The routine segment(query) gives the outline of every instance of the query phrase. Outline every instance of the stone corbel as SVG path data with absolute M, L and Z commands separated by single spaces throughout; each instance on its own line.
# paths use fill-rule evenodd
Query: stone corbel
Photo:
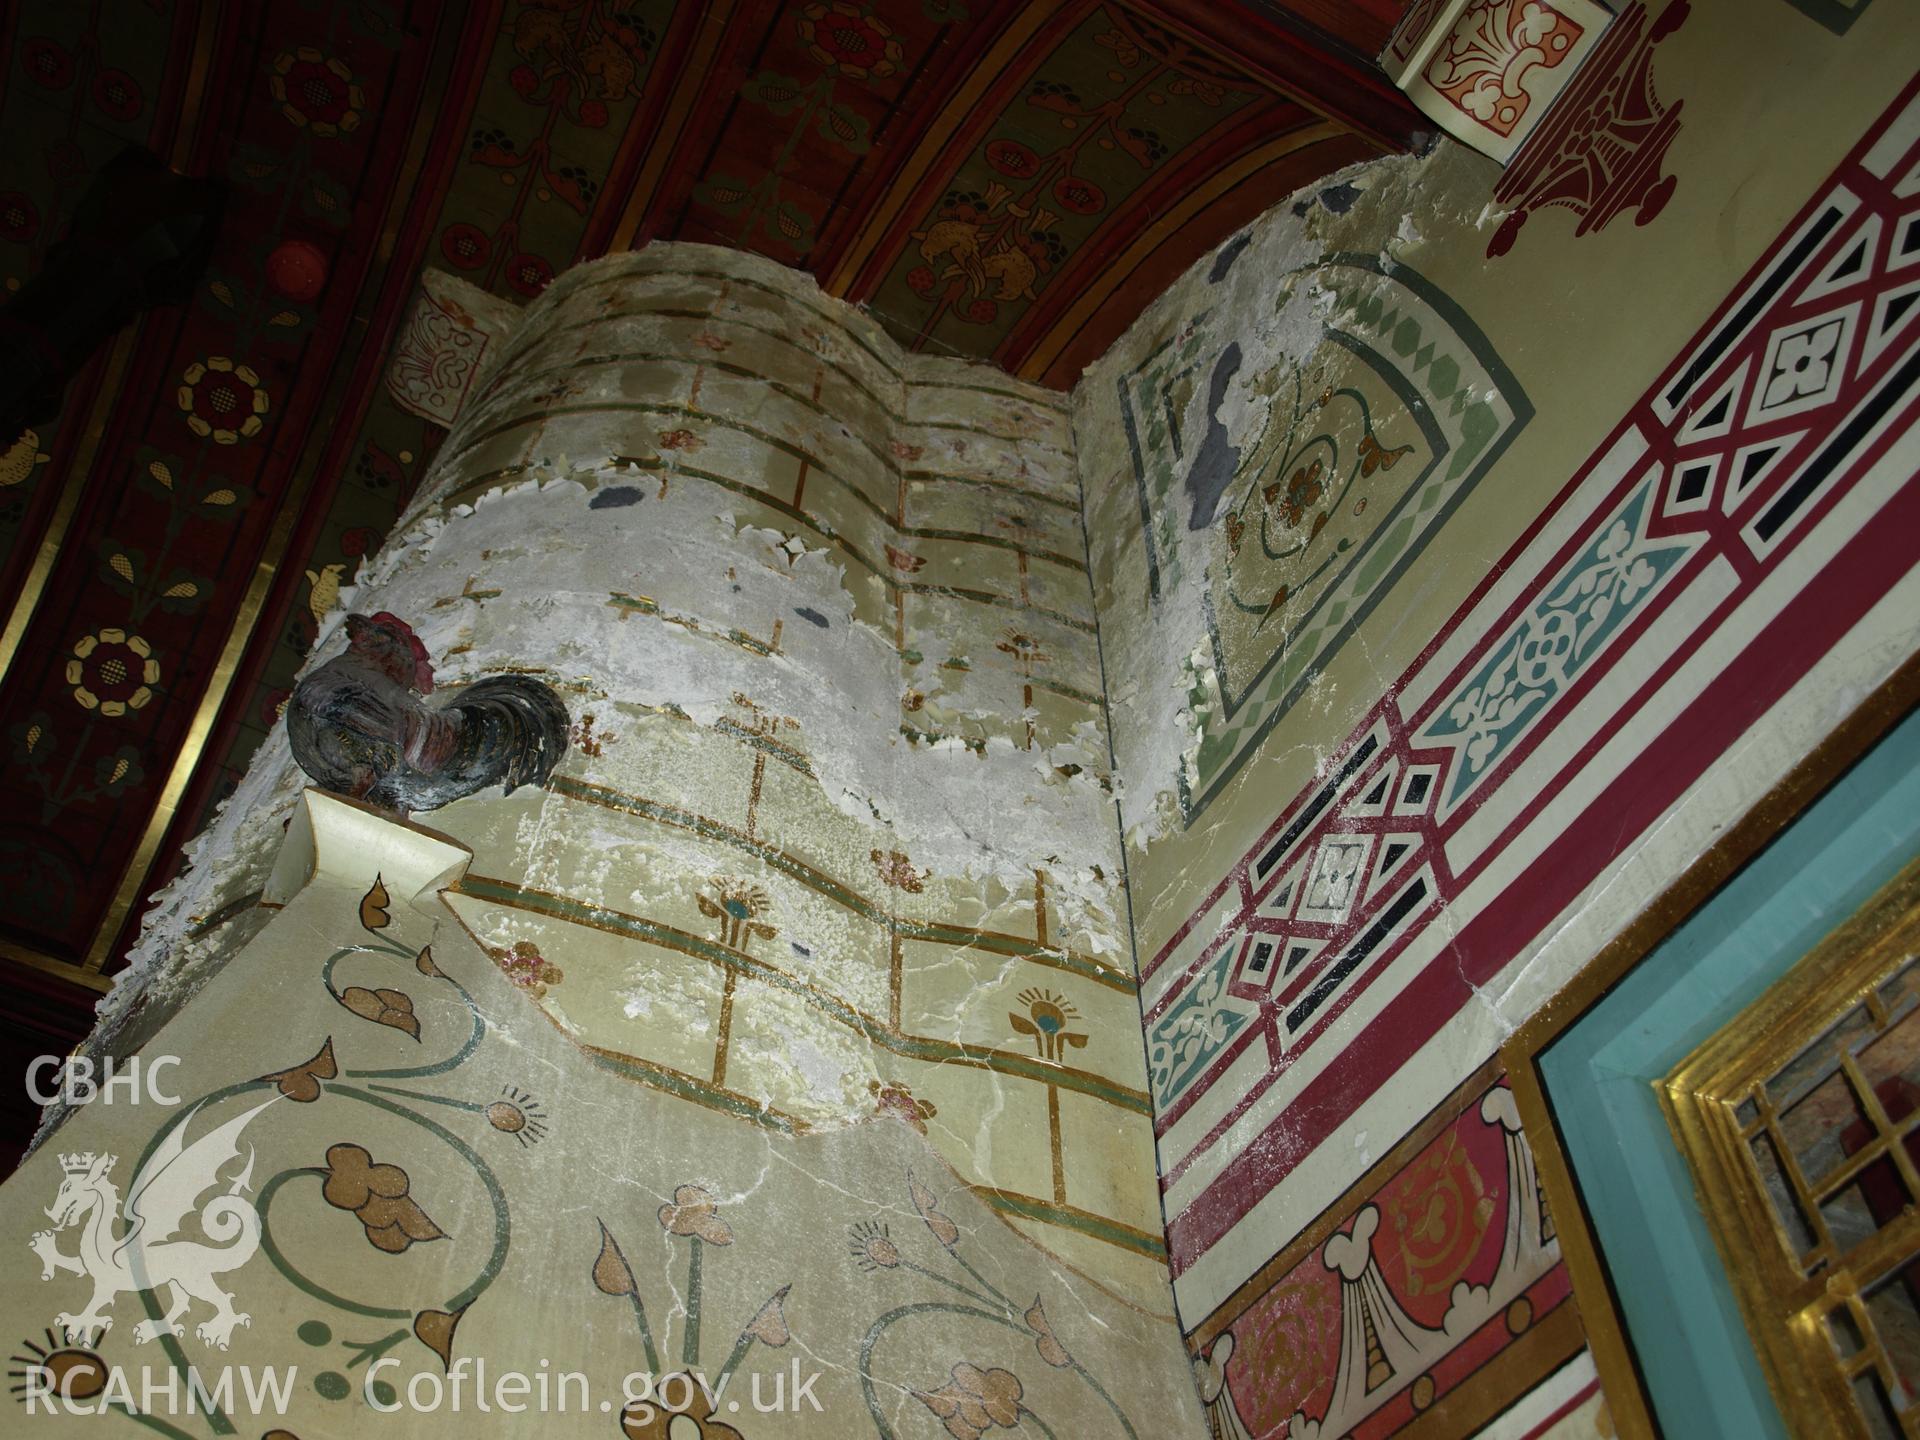
M 303 791 L 261 897 L 269 906 L 286 907 L 318 878 L 333 875 L 346 889 L 365 888 L 365 870 L 371 862 L 395 908 L 418 910 L 436 924 L 445 916 L 434 904 L 442 891 L 460 882 L 472 860 L 472 850 L 452 839 L 325 790 L 309 787 Z

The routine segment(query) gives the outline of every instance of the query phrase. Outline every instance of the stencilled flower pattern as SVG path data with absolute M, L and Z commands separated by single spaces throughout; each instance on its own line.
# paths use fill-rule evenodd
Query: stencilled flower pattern
M 783 1348 L 792 1338 L 783 1308 L 791 1286 L 783 1286 L 765 1302 L 741 1332 L 743 1337 L 747 1337 L 773 1348 Z
M 153 686 L 160 682 L 161 668 L 146 639 L 111 626 L 87 635 L 75 644 L 65 672 L 75 703 L 104 717 L 119 717 L 145 706 L 153 699 Z
M 1094 42 L 1112 52 L 1117 63 L 1128 69 L 1136 67 L 1142 59 L 1142 51 L 1131 35 L 1118 29 L 1110 29 L 1094 36 Z
M 869 1217 L 850 1224 L 847 1234 L 850 1259 L 873 1283 L 896 1295 L 901 1285 L 921 1287 L 926 1298 L 892 1307 L 876 1321 L 861 1352 L 859 1374 L 870 1401 L 881 1387 L 901 1389 L 923 1405 L 953 1440 L 979 1440 L 1000 1429 L 1045 1435 L 1068 1434 L 1068 1428 L 1048 1424 L 1028 1404 L 1028 1389 L 1011 1365 L 1027 1365 L 1033 1359 L 1080 1382 L 1119 1424 L 1088 1427 L 1086 1411 L 1078 1411 L 1070 1433 L 1137 1434 L 1136 1428 L 1109 1391 L 1073 1355 L 1048 1314 L 1044 1298 L 1036 1293 L 1030 1302 L 1013 1300 L 988 1270 L 972 1264 L 963 1252 L 960 1227 L 939 1206 L 939 1198 L 910 1171 L 905 1172 L 910 1200 L 940 1250 L 933 1265 L 919 1263 L 913 1252 L 928 1254 L 925 1242 L 895 1237 L 884 1220 Z M 952 1362 L 943 1383 L 927 1384 L 925 1376 L 878 1379 L 871 1366 L 884 1331 L 904 1318 L 943 1312 L 956 1347 L 936 1363 Z M 1024 1362 L 1006 1331 L 1032 1344 Z M 958 1351 L 957 1344 L 991 1344 L 989 1350 Z M 988 1324 L 965 1332 L 961 1327 L 978 1320 Z
M 932 1235 L 942 1246 L 950 1251 L 957 1245 L 960 1235 L 958 1227 L 950 1217 L 938 1208 L 937 1199 L 932 1192 L 909 1172 L 908 1177 L 910 1198 L 916 1210 Z
M 1227 992 L 1233 973 L 1234 947 L 1223 948 L 1172 1006 L 1151 1025 L 1147 1035 L 1149 1075 L 1156 1100 L 1164 1107 L 1174 1103 L 1248 1022 L 1247 1006 L 1236 1004 Z
M 111 797 L 132 788 L 146 778 L 146 770 L 140 769 L 140 752 L 130 745 L 121 745 L 117 751 L 94 760 L 94 793 Z
M 72 53 L 45 37 L 35 37 L 27 40 L 21 48 L 21 61 L 24 72 L 37 84 L 50 90 L 64 89 L 72 81 L 76 68 Z
M 144 106 L 144 98 L 140 87 L 133 77 L 122 70 L 109 68 L 99 71 L 95 76 L 91 89 L 94 102 L 102 112 L 114 121 L 125 123 L 138 118 Z
M 283 1097 L 299 1104 L 316 1103 L 326 1091 L 322 1082 L 338 1077 L 338 1066 L 331 1036 L 314 1056 L 293 1066 L 259 1077 L 259 1082 L 273 1085 Z
M 335 995 L 338 1002 L 351 1012 L 374 1023 L 401 1031 L 417 1042 L 420 1038 L 420 1023 L 414 1011 L 414 1002 L 406 992 L 386 987 L 372 989 L 362 986 L 349 986 Z
M 413 1244 L 447 1238 L 443 1232 L 410 1196 L 410 1176 L 398 1165 L 374 1162 L 370 1153 L 360 1145 L 341 1143 L 327 1149 L 323 1196 L 329 1205 L 354 1213 L 363 1225 L 368 1243 L 387 1254 L 401 1254 Z
M 31 197 L 20 190 L 8 190 L 0 193 L 0 237 L 18 244 L 28 244 L 40 227 L 40 210 Z
M 1031 635 L 1008 626 L 994 648 L 1011 657 L 1017 669 L 1024 675 L 1030 676 L 1035 668 L 1048 662 L 1051 658 L 1043 649 L 1040 641 Z
M 38 467 L 50 460 L 50 455 L 40 449 L 38 432 L 30 428 L 23 431 L 14 443 L 0 452 L 0 488 L 11 487 L 25 482 Z M 0 224 L 0 233 L 4 233 L 4 226 Z
M 522 253 L 515 256 L 506 268 L 505 277 L 509 285 L 521 294 L 530 298 L 538 296 L 552 280 L 555 272 L 550 262 L 539 256 L 528 253 Z
M 1025 1322 L 1035 1339 L 1037 1352 L 1045 1363 L 1055 1368 L 1068 1368 L 1074 1364 L 1071 1355 L 1060 1341 L 1046 1315 L 1041 1298 L 1037 1296 L 1024 1315 Z
M 276 58 L 268 88 L 289 122 L 319 137 L 330 138 L 358 129 L 366 102 L 364 93 L 345 64 L 310 47 L 300 47 Z
M 659 1208 L 658 1218 L 663 1229 L 676 1236 L 697 1238 L 710 1245 L 723 1246 L 732 1244 L 733 1234 L 727 1222 L 719 1218 L 717 1203 L 709 1191 L 696 1184 L 683 1184 L 676 1187 L 672 1200 Z
M 1193 494 L 1188 523 L 1214 528 L 1224 543 L 1207 551 L 1214 637 L 1225 714 L 1230 715 L 1264 686 L 1277 684 L 1274 659 L 1327 645 L 1351 601 L 1331 601 L 1336 592 L 1364 591 L 1381 572 L 1355 556 L 1385 542 L 1395 522 L 1368 515 L 1372 505 L 1398 503 L 1418 480 L 1403 463 L 1420 437 L 1398 399 L 1332 356 L 1319 356 L 1303 367 L 1288 360 L 1245 373 L 1237 350 L 1215 361 L 1211 383 L 1243 396 L 1247 404 L 1229 431 L 1242 459 L 1218 489 Z M 1457 371 L 1456 360 L 1435 361 L 1436 374 Z M 1173 552 L 1164 552 L 1169 575 L 1178 571 Z
M 1511 135 L 1533 100 L 1525 81 L 1531 72 L 1561 66 L 1585 30 L 1543 0 L 1478 0 L 1460 17 L 1426 69 L 1426 79 L 1446 97 L 1493 132 Z
M 907 854 L 896 850 L 882 851 L 876 848 L 870 851 L 870 860 L 883 883 L 890 888 L 913 894 L 923 893 L 925 881 L 931 872 L 918 869 Z
M 987 183 L 984 193 L 951 193 L 923 231 L 912 232 L 927 263 L 908 276 L 908 284 L 927 296 L 944 280 L 973 299 L 954 312 L 972 324 L 993 324 L 1001 302 L 1035 298 L 1035 284 L 1065 257 L 1065 246 L 1052 231 L 1060 216 L 1043 206 L 1021 207 L 1013 190 L 997 181 Z M 996 152 L 1002 166 L 1017 177 L 1030 166 L 1017 149 L 1003 148 Z M 1020 211 L 1018 226 L 1008 224 L 1016 209 Z M 1038 157 L 1032 158 L 1031 168 L 1038 169 Z
M 583 21 L 568 19 L 565 11 L 578 9 L 577 3 L 557 3 L 553 0 L 527 0 L 514 22 L 514 48 L 528 63 L 515 67 L 509 78 L 515 92 L 531 104 L 547 104 L 556 86 L 579 90 L 586 98 L 574 117 L 581 124 L 598 130 L 608 123 L 607 105 L 626 101 L 635 90 L 656 39 L 650 28 L 622 22 L 632 16 L 611 6 L 589 9 Z
M 901 1252 L 892 1240 L 887 1226 L 883 1223 L 869 1220 L 855 1223 L 850 1230 L 850 1252 L 862 1270 L 890 1269 L 898 1267 L 902 1260 Z
M 1321 459 L 1315 458 L 1310 464 L 1296 469 L 1283 488 L 1276 482 L 1267 486 L 1263 492 L 1263 498 L 1284 527 L 1298 527 L 1308 510 L 1316 504 L 1325 492 L 1321 477 L 1324 466 Z
M 1511 660 L 1485 686 L 1468 692 L 1449 709 L 1457 722 L 1478 725 L 1466 751 L 1468 770 L 1481 769 L 1498 745 L 1498 732 L 1566 683 L 1582 657 L 1582 636 L 1603 626 L 1616 605 L 1630 607 L 1658 577 L 1649 562 L 1627 556 L 1633 539 L 1624 524 L 1615 523 L 1601 540 L 1598 550 L 1601 564 L 1580 574 L 1552 607 L 1529 615 L 1511 650 Z
M 910 1087 L 896 1082 L 883 1082 L 877 1078 L 869 1081 L 869 1092 L 874 1098 L 876 1115 L 892 1117 L 910 1126 L 924 1136 L 927 1132 L 927 1122 L 937 1115 L 938 1109 L 934 1102 L 916 1098 Z
M 792 1284 L 779 1285 L 756 1309 L 725 1351 L 722 1364 L 662 1375 L 661 1354 L 669 1352 L 670 1333 L 656 1333 L 638 1278 L 613 1232 L 604 1220 L 599 1222 L 600 1245 L 591 1269 L 592 1286 L 602 1294 L 626 1300 L 630 1305 L 641 1353 L 651 1374 L 661 1375 L 647 1400 L 630 1403 L 620 1416 L 620 1431 L 630 1440 L 744 1440 L 740 1431 L 715 1419 L 714 1402 L 756 1345 L 780 1350 L 794 1341 L 785 1309 Z M 683 1182 L 656 1214 L 669 1239 L 687 1241 L 684 1286 L 676 1286 L 667 1324 L 680 1317 L 679 1356 L 687 1367 L 701 1367 L 703 1318 L 709 1308 L 703 1290 L 704 1250 L 733 1245 L 734 1231 L 718 1214 L 719 1204 L 706 1186 Z M 739 1404 L 730 1404 L 727 1413 L 738 1413 Z
M 1033 1039 L 1039 1057 L 1054 1064 L 1062 1063 L 1065 1050 L 1083 1048 L 1088 1044 L 1089 1035 L 1070 1029 L 1071 1023 L 1079 1018 L 1078 1010 L 1060 994 L 1037 987 L 1031 987 L 1019 993 L 1018 999 L 1026 1008 L 1026 1015 L 1010 1011 L 1009 1020 L 1015 1032 Z
M 502 1099 L 491 1102 L 483 1111 L 492 1129 L 512 1137 L 524 1149 L 540 1143 L 548 1134 L 547 1113 L 533 1095 L 510 1084 L 502 1087 Z
M 27 767 L 33 767 L 42 763 L 56 747 L 51 718 L 43 711 L 37 711 L 9 728 L 11 755 L 15 763 Z
M 1767 383 L 1761 408 L 1770 411 L 1797 399 L 1819 394 L 1827 388 L 1845 324 L 1844 318 L 1836 318 L 1809 330 L 1785 337 L 1776 352 L 1771 375 Z
M 192 432 L 222 445 L 233 445 L 260 432 L 269 409 L 269 397 L 254 369 L 224 356 L 211 356 L 187 366 L 177 392 L 178 403 Z
M 543 998 L 549 987 L 560 984 L 564 977 L 563 969 L 542 955 L 536 942 L 521 939 L 506 947 L 490 947 L 488 952 L 512 982 L 537 999 Z
M 631 1404 L 622 1412 L 620 1428 L 625 1440 L 744 1440 L 740 1430 L 715 1418 L 715 1407 L 694 1377 L 682 1371 L 661 1377 L 656 1389 L 657 1400 Z
M 1684 537 L 1654 539 L 1644 533 L 1654 483 L 1644 484 L 1559 580 L 1514 626 L 1485 663 L 1422 730 L 1421 741 L 1451 743 L 1463 753 L 1450 788 L 1450 798 L 1456 801 L 1579 676 L 1672 567 L 1698 542 Z
M 891 28 L 873 15 L 846 0 L 804 5 L 797 23 L 798 33 L 814 60 L 846 79 L 861 80 L 883 78 L 894 74 L 903 60 L 903 49 Z
M 1213 107 L 1219 107 L 1224 101 L 1226 93 L 1222 86 L 1204 79 L 1182 75 L 1173 78 L 1168 85 L 1168 93 L 1175 96 L 1191 95 L 1201 103 Z
M 1016 1374 L 1001 1368 L 983 1369 L 964 1361 L 952 1366 L 949 1383 L 934 1391 L 914 1391 L 915 1397 L 943 1422 L 946 1430 L 956 1440 L 977 1440 L 990 1429 L 1016 1429 L 1020 1422 L 1024 1389 Z

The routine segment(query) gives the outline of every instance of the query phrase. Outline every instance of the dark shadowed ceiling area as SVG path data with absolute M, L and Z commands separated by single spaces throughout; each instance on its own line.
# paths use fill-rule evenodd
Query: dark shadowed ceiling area
M 396 406 L 379 380 L 423 267 L 438 267 L 520 303 L 575 261 L 669 237 L 746 248 L 811 272 L 828 292 L 867 305 L 908 348 L 991 360 L 1016 374 L 1065 388 L 1179 271 L 1263 209 L 1345 165 L 1412 144 L 1422 122 L 1373 64 L 1406 0 L 474 0 L 24 0 L 7 7 L 1 39 L 0 275 L 11 292 L 35 275 L 95 172 L 129 144 L 148 147 L 181 173 L 226 179 L 232 191 L 212 264 L 189 304 L 150 311 L 96 355 L 58 412 L 0 460 L 0 948 L 17 1001 L 7 1057 L 70 1046 L 136 932 L 139 910 L 275 721 L 323 613 L 420 481 L 444 432 Z M 295 275 L 277 247 L 304 241 Z

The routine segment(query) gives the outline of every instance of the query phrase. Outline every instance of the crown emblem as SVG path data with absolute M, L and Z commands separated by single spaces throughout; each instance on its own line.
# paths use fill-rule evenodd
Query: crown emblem
M 94 1168 L 96 1160 L 105 1161 L 101 1167 L 103 1171 L 114 1163 L 116 1156 L 98 1156 L 93 1152 L 63 1153 L 58 1157 L 64 1172 L 70 1175 L 87 1174 Z

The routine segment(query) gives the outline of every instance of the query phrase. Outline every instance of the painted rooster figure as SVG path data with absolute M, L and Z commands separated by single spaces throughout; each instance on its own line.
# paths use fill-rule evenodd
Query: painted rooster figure
M 297 685 L 286 713 L 292 753 L 304 771 L 320 785 L 386 808 L 413 812 L 431 810 L 497 783 L 509 794 L 521 784 L 544 784 L 568 744 L 569 716 L 553 689 L 529 677 L 511 674 L 480 679 L 439 704 L 422 699 L 434 691 L 434 675 L 425 647 L 403 620 L 384 612 L 347 616 L 348 651 L 317 668 Z

